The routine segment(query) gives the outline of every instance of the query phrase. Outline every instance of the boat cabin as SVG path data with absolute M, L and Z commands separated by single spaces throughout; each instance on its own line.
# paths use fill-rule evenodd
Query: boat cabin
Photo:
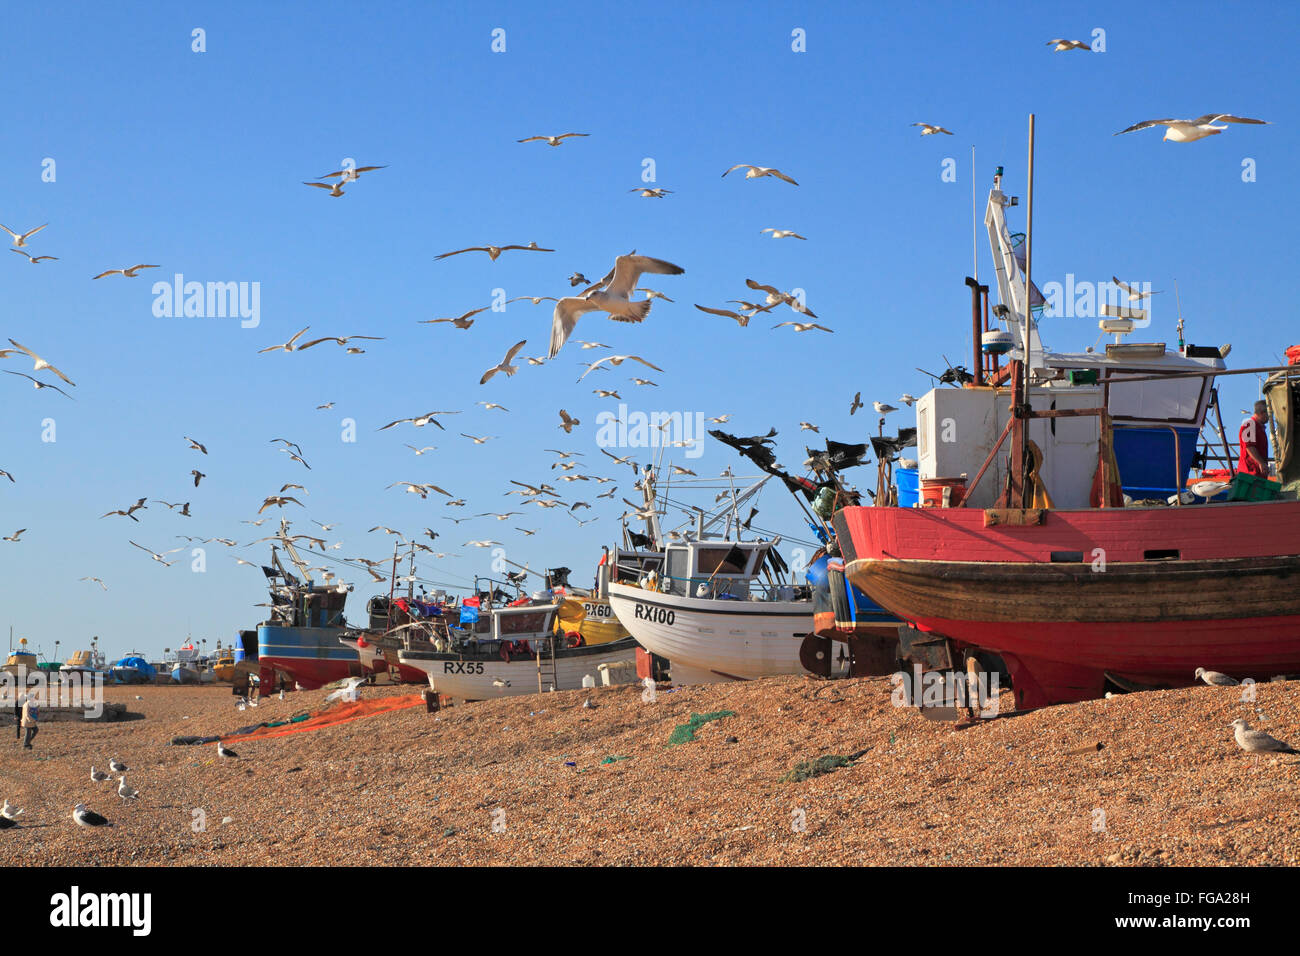
M 720 538 L 669 542 L 662 553 L 618 550 L 616 554 L 617 582 L 637 584 L 682 597 L 733 600 L 793 600 L 793 588 L 786 586 L 769 586 L 762 583 L 760 577 L 768 563 L 773 542 L 761 540 L 742 542 Z

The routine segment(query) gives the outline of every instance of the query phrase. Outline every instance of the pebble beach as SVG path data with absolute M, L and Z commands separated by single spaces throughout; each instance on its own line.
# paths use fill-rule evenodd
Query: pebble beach
M 296 692 L 240 713 L 228 687 L 109 687 L 106 699 L 127 704 L 128 719 L 110 723 L 47 722 L 29 752 L 0 735 L 0 795 L 24 810 L 18 827 L 0 832 L 9 865 L 99 864 L 108 866 L 345 865 L 1292 865 L 1300 863 L 1300 760 L 1290 755 L 1254 759 L 1234 745 L 1230 723 L 1240 717 L 1284 740 L 1300 741 L 1300 684 L 1262 684 L 1253 703 L 1242 703 L 1242 688 L 1201 687 L 1129 695 L 955 725 L 891 704 L 888 678 L 822 681 L 791 677 L 663 690 L 647 703 L 640 687 L 622 686 L 455 705 L 430 714 L 422 704 L 311 731 L 230 742 L 239 759 L 219 759 L 214 745 L 170 746 L 173 736 L 227 734 L 244 725 L 320 710 L 328 691 Z M 89 770 L 117 757 L 140 799 L 124 805 L 113 783 L 92 783 Z M 802 762 L 862 752 L 852 763 L 800 781 L 780 779 Z M 113 827 L 82 831 L 70 818 L 78 801 L 109 818 Z M 692 740 L 669 745 L 677 726 L 723 710 L 733 714 L 698 725 Z M 419 686 L 364 687 L 361 699 L 419 694 Z

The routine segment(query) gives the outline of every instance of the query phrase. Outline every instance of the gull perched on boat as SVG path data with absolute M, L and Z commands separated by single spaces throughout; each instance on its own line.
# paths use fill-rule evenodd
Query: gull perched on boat
M 575 137 L 586 137 L 591 134 L 579 133 L 566 133 L 557 135 L 537 135 L 518 140 L 517 143 L 525 143 L 535 141 L 543 141 L 547 142 L 549 146 L 556 147 L 561 145 L 562 141 L 568 138 Z
M 490 308 L 490 305 L 469 311 L 458 317 L 452 317 L 438 318 L 431 320 L 420 320 L 420 324 L 429 324 L 450 323 L 459 329 L 468 329 L 473 325 L 475 320 L 472 317 Z
M 1263 731 L 1251 729 L 1248 723 L 1243 719 L 1236 719 L 1230 726 L 1234 728 L 1234 735 L 1237 743 L 1244 750 L 1254 755 L 1257 763 L 1260 754 L 1267 753 L 1296 754 L 1300 753 L 1283 741 L 1277 739 Z
M 636 361 L 656 371 L 665 371 L 637 355 L 616 355 L 604 357 L 595 362 L 588 365 L 587 369 L 577 381 L 579 382 L 593 371 L 607 362 L 612 366 L 620 366 L 624 361 L 631 360 Z
M 34 360 L 33 372 L 37 372 L 47 369 L 68 384 L 76 386 L 64 373 L 44 359 L 26 347 L 9 337 L 8 341 L 13 345 L 15 349 L 25 354 Z M 0 357 L 11 353 L 11 350 L 0 351 Z
M 780 229 L 769 227 L 760 230 L 760 233 L 771 233 L 774 239 L 789 237 L 807 241 L 805 237 L 792 230 Z
M 26 239 L 30 237 L 48 226 L 48 222 L 22 234 L 15 232 L 4 225 L 0 224 L 0 228 L 9 234 L 13 239 L 15 246 L 20 248 L 26 245 Z
M 499 372 L 503 372 L 508 377 L 513 376 L 518 370 L 518 366 L 510 363 L 526 343 L 526 340 L 521 340 L 511 347 L 499 363 L 485 371 L 480 380 L 480 385 L 484 384 Z
M 1166 131 L 1162 139 L 1177 143 L 1193 142 L 1224 131 L 1228 127 L 1212 125 L 1217 122 L 1260 125 L 1269 125 L 1269 121 L 1219 113 L 1206 115 L 1193 119 L 1156 119 L 1139 122 L 1113 135 L 1117 135 L 1161 125 L 1166 126 Z
M 732 171 L 741 168 L 747 168 L 745 178 L 750 179 L 772 176 L 797 186 L 798 184 L 794 179 L 774 168 L 767 168 L 744 163 L 735 165 L 722 174 L 723 178 Z
M 0 370 L 6 373 L 25 378 L 32 382 L 35 389 L 39 390 L 46 388 L 50 388 L 71 399 L 70 395 L 57 386 L 47 383 L 41 381 L 28 374 L 9 370 Z
M 74 806 L 72 817 L 79 826 L 90 828 L 105 826 L 111 826 L 110 822 L 103 816 L 87 808 L 84 803 L 79 803 Z
M 1220 672 L 1208 670 L 1204 668 L 1198 667 L 1195 671 L 1194 676 L 1208 685 L 1215 686 L 1239 686 L 1239 681 L 1227 675 Z
M 505 251 L 512 250 L 531 251 L 554 252 L 554 249 L 540 248 L 536 242 L 531 242 L 526 245 L 511 244 L 498 247 L 494 246 L 470 247 L 438 255 L 434 260 L 441 260 L 456 255 L 472 251 L 485 251 L 493 262 Z
M 1160 294 L 1160 291 L 1140 291 L 1121 281 L 1116 277 L 1112 277 L 1112 282 L 1124 292 L 1126 293 L 1130 302 L 1139 301 L 1151 295 Z
M 557 303 L 554 310 L 548 358 L 554 358 L 570 335 L 581 315 L 591 311 L 604 311 L 615 321 L 642 322 L 650 311 L 652 302 L 650 298 L 634 302 L 629 299 L 643 273 L 681 275 L 686 270 L 672 263 L 647 256 L 630 254 L 617 257 L 613 270 L 604 282 L 605 289 L 592 289 L 582 297 L 563 297 Z
M 1059 52 L 1073 50 L 1086 50 L 1091 51 L 1091 47 L 1089 43 L 1082 41 L 1059 38 L 1055 38 L 1048 41 L 1045 45 L 1054 46 L 1054 51 Z
M 876 401 L 872 403 L 875 410 L 882 416 L 889 414 L 898 410 L 897 407 Z
M 922 127 L 921 135 L 924 136 L 928 135 L 941 134 L 953 135 L 951 131 L 941 126 L 920 122 L 916 122 L 910 125 L 914 127 Z
M 125 277 L 136 277 L 139 270 L 147 268 L 158 268 L 158 264 L 139 264 L 123 269 L 113 269 L 107 270 L 91 278 L 97 279 L 112 275 L 121 275 Z
M 119 776 L 119 783 L 118 794 L 124 803 L 129 800 L 137 799 L 139 795 L 138 789 L 128 786 L 125 780 L 125 776 Z
M 25 256 L 26 256 L 31 264 L 36 264 L 42 261 L 48 260 L 53 261 L 57 261 L 58 257 L 44 255 L 33 257 L 23 249 L 13 248 L 10 251 L 16 252 Z
M 828 332 L 834 331 L 817 323 L 801 323 L 793 321 L 787 321 L 773 326 L 774 329 L 786 326 L 793 326 L 797 332 L 803 332 L 816 329 Z

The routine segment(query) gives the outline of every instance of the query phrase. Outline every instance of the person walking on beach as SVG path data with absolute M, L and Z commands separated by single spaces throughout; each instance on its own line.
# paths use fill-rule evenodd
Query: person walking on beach
M 22 736 L 22 709 L 26 699 L 26 693 L 16 693 L 13 706 L 14 710 L 15 724 L 16 742 L 20 741 Z
M 33 749 L 32 740 L 38 732 L 39 709 L 34 698 L 27 696 L 22 708 L 21 727 L 26 729 L 26 738 L 24 744 L 24 749 Z

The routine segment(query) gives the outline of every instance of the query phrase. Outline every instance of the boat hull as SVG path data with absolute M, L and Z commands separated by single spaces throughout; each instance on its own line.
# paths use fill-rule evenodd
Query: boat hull
M 1029 708 L 1102 696 L 1108 676 L 1143 686 L 1183 686 L 1192 683 L 1197 666 L 1258 680 L 1300 670 L 1300 555 L 1292 554 L 1300 540 L 1300 501 L 1242 505 L 1206 505 L 1185 508 L 986 513 L 976 509 L 853 508 L 836 515 L 837 530 L 846 546 L 846 572 L 854 585 L 922 631 L 944 636 L 961 646 L 998 652 L 1010 670 L 1018 707 Z
M 341 637 L 340 641 L 342 645 L 355 651 L 364 673 L 387 676 L 395 670 L 400 680 L 406 683 L 419 683 L 425 680 L 425 672 L 401 663 L 397 651 L 393 649 L 386 649 L 368 640 L 364 648 L 360 646 L 359 641 L 355 638 Z
M 496 657 L 487 657 L 415 650 L 398 651 L 401 664 L 423 672 L 435 692 L 463 700 L 482 700 L 539 693 L 538 664 L 536 657 L 522 657 L 509 661 Z M 543 654 L 541 665 L 541 689 L 569 690 L 580 688 L 584 677 L 591 676 L 598 685 L 603 683 L 600 667 L 604 664 L 611 684 L 633 683 L 637 681 L 635 666 L 636 644 L 629 638 L 614 643 L 565 649 L 557 653 L 553 663 L 548 655 Z
M 654 592 L 626 584 L 610 583 L 609 598 L 615 614 L 637 643 L 652 653 L 664 657 L 678 668 L 672 672 L 675 683 L 755 679 L 764 677 L 811 673 L 800 661 L 800 646 L 813 629 L 813 606 L 811 601 L 753 602 L 689 598 Z
M 355 650 L 342 645 L 339 639 L 343 632 L 342 628 L 287 627 L 276 625 L 258 625 L 258 665 L 263 672 L 268 669 L 286 675 L 304 689 L 313 690 L 335 681 L 364 674 Z

